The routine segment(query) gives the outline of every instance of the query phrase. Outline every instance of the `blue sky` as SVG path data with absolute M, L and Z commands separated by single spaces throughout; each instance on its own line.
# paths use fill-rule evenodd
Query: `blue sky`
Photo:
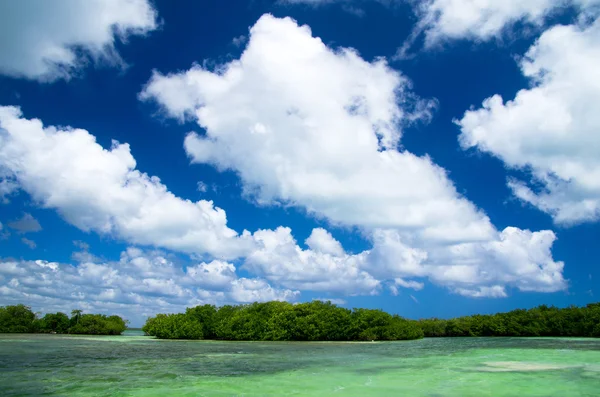
M 295 301 L 330 299 L 347 307 L 376 307 L 412 318 L 488 313 L 541 304 L 580 305 L 596 301 L 600 229 L 600 119 L 594 105 L 600 98 L 600 41 L 599 2 L 592 0 L 508 2 L 432 1 L 337 0 L 237 1 L 189 1 L 59 2 L 51 7 L 32 0 L 1 5 L 0 107 L 0 304 L 27 303 L 42 312 L 80 308 L 89 311 L 120 313 L 139 326 L 146 316 L 203 303 L 228 304 L 277 299 Z

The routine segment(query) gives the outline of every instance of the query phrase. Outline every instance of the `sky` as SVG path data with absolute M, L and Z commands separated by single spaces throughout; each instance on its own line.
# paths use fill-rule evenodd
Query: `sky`
M 137 327 L 153 314 L 177 312 L 198 304 L 238 304 L 274 300 L 301 302 L 322 299 L 347 307 L 378 308 L 410 318 L 449 317 L 547 305 L 584 305 L 597 300 L 600 250 L 600 78 L 600 0 L 425 0 L 205 0 L 201 1 L 131 0 L 24 0 L 0 5 L 0 305 L 24 303 L 41 313 L 81 309 L 85 312 L 120 314 Z

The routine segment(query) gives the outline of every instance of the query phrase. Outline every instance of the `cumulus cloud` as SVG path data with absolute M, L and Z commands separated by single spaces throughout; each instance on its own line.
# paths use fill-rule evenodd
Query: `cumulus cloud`
M 251 246 L 247 232 L 242 235 L 227 227 L 226 213 L 210 201 L 202 200 L 194 202 L 180 198 L 169 192 L 158 177 L 148 175 L 137 170 L 135 161 L 130 152 L 129 145 L 116 142 L 107 150 L 97 143 L 94 136 L 81 129 L 44 127 L 40 120 L 23 118 L 19 109 L 12 107 L 0 107 L 0 164 L 12 173 L 21 188 L 43 207 L 56 209 L 66 221 L 86 232 L 92 230 L 103 234 L 114 235 L 131 243 L 157 246 L 194 254 L 206 254 L 226 258 L 239 256 Z
M 222 66 L 218 72 L 211 72 L 197 66 L 184 73 L 164 76 L 156 72 L 140 96 L 158 101 L 169 115 L 179 118 L 195 117 L 207 133 L 203 136 L 193 133 L 185 139 L 186 150 L 194 162 L 211 164 L 222 170 L 233 169 L 241 176 L 246 193 L 263 202 L 289 202 L 306 207 L 310 212 L 326 215 L 331 221 L 375 227 L 401 226 L 440 240 L 489 238 L 495 233 L 486 216 L 458 194 L 444 171 L 427 158 L 396 150 L 401 136 L 400 126 L 430 115 L 430 102 L 417 100 L 408 90 L 409 82 L 404 76 L 388 67 L 383 58 L 369 64 L 350 49 L 329 50 L 318 38 L 313 38 L 307 25 L 299 27 L 292 19 L 277 19 L 267 15 L 261 18 L 251 30 L 251 39 L 240 60 Z
M 213 304 L 240 303 L 274 300 L 295 300 L 299 295 L 298 291 L 275 289 L 263 280 L 242 278 L 236 278 L 234 265 L 223 262 L 202 263 L 184 268 L 159 251 L 144 251 L 137 248 L 128 248 L 117 262 L 85 262 L 77 266 L 40 260 L 32 261 L 22 261 L 0 260 L 0 296 L 6 304 L 26 302 L 42 312 L 67 311 L 77 308 L 92 312 L 109 312 L 121 314 L 132 321 L 134 325 L 141 325 L 145 317 L 160 312 L 181 312 L 187 307 L 207 303 Z
M 333 236 L 329 232 L 322 228 L 316 228 L 312 230 L 311 235 L 307 238 L 305 242 L 308 247 L 312 250 L 318 253 L 335 255 L 339 256 L 344 253 L 341 243 L 333 238 Z
M 428 278 L 457 292 L 502 284 L 524 289 L 554 291 L 567 288 L 562 273 L 563 263 L 552 260 L 551 247 L 556 237 L 551 231 L 531 232 L 513 228 L 497 231 L 485 214 L 457 192 L 445 171 L 425 156 L 417 156 L 400 148 L 403 127 L 418 120 L 428 120 L 434 102 L 419 99 L 411 92 L 409 79 L 389 67 L 384 58 L 367 63 L 355 51 L 343 48 L 332 50 L 312 35 L 309 26 L 299 26 L 290 18 L 278 19 L 266 14 L 251 28 L 248 44 L 241 57 L 212 71 L 196 65 L 186 72 L 164 75 L 156 71 L 140 95 L 141 100 L 156 100 L 169 116 L 182 120 L 195 119 L 205 132 L 188 134 L 184 146 L 192 162 L 210 164 L 221 170 L 233 170 L 241 177 L 246 195 L 262 204 L 279 203 L 296 205 L 335 224 L 359 226 L 373 243 L 372 249 L 358 254 L 346 254 L 326 231 L 317 229 L 306 241 L 309 250 L 300 249 L 288 228 L 256 232 L 253 236 L 258 248 L 247 256 L 244 266 L 270 280 L 292 288 L 342 292 L 371 293 L 378 291 L 385 279 L 396 286 L 415 288 L 421 284 L 413 278 Z M 492 288 L 479 293 L 500 296 Z M 518 281 L 523 268 L 526 274 Z
M 331 50 L 295 21 L 265 16 L 254 26 L 243 56 L 213 72 L 197 67 L 185 73 L 165 76 L 156 73 L 139 97 L 157 100 L 171 116 L 182 119 L 194 117 L 207 133 L 188 135 L 185 148 L 193 160 L 236 171 L 241 177 L 246 195 L 262 203 L 294 204 L 339 225 L 357 225 L 373 246 L 361 253 L 349 253 L 327 230 L 317 227 L 305 241 L 307 249 L 300 247 L 288 227 L 239 233 L 228 227 L 226 213 L 208 200 L 191 201 L 173 195 L 161 181 L 138 170 L 128 145 L 114 142 L 110 149 L 103 148 L 87 130 L 44 126 L 40 120 L 24 118 L 17 107 L 0 107 L 0 169 L 40 206 L 56 210 L 66 221 L 80 229 L 117 237 L 131 244 L 160 247 L 200 257 L 202 262 L 187 268 L 186 273 L 167 277 L 144 276 L 144 281 L 133 279 L 141 293 L 188 297 L 186 282 L 196 283 L 198 297 L 215 297 L 205 291 L 219 290 L 217 296 L 235 299 L 289 299 L 301 289 L 348 295 L 379 293 L 385 287 L 420 289 L 424 278 L 462 294 L 499 296 L 492 287 L 510 287 L 528 291 L 557 291 L 567 287 L 562 275 L 563 264 L 552 259 L 551 248 L 556 236 L 550 231 L 531 232 L 513 228 L 497 231 L 485 214 L 457 192 L 445 171 L 426 157 L 420 157 L 399 148 L 403 126 L 430 116 L 432 102 L 420 100 L 409 91 L 410 83 L 402 74 L 389 68 L 383 58 L 367 63 L 354 51 L 346 49 Z M 110 280 L 119 269 L 90 255 L 87 247 L 79 246 L 77 270 L 96 280 Z M 149 263 L 130 250 L 122 265 L 143 276 L 145 267 L 156 273 L 166 263 L 159 260 Z M 239 279 L 231 259 L 240 258 L 243 268 L 261 280 Z M 101 293 L 117 297 L 117 289 Z
M 425 1 L 413 1 L 416 11 L 420 18 L 417 27 L 417 34 L 424 30 L 425 36 L 425 45 L 430 47 L 448 39 L 467 39 L 484 41 L 502 36 L 506 29 L 519 22 L 540 26 L 544 23 L 546 17 L 552 13 L 568 6 L 573 6 L 585 13 L 595 12 L 600 4 L 599 0 L 530 0 L 526 1 L 516 0 L 482 0 L 478 1 L 468 0 L 429 0 Z
M 3 15 L 3 22 L 0 26 L 0 41 L 2 49 L 0 56 L 0 73 L 15 77 L 21 77 L 43 81 L 50 81 L 62 78 L 69 78 L 90 60 L 119 64 L 123 63 L 115 48 L 116 37 L 123 41 L 132 35 L 143 35 L 157 27 L 155 10 L 148 0 L 60 0 L 52 2 L 41 0 L 0 1 L 0 15 Z
M 275 230 L 260 230 L 252 234 L 258 247 L 244 260 L 245 269 L 278 285 L 293 289 L 328 292 L 349 295 L 378 294 L 386 284 L 393 295 L 397 295 L 400 288 L 419 290 L 424 289 L 424 279 L 445 287 L 458 294 L 473 297 L 501 297 L 508 296 L 499 294 L 497 286 L 517 288 L 522 291 L 555 292 L 566 288 L 567 284 L 562 275 L 564 263 L 552 260 L 551 248 L 556 237 L 552 231 L 532 232 L 510 227 L 501 232 L 499 240 L 482 243 L 465 243 L 452 245 L 448 247 L 431 247 L 428 253 L 404 245 L 396 231 L 376 231 L 372 248 L 356 254 L 351 254 L 344 251 L 325 252 L 314 248 L 305 250 L 298 246 L 289 228 L 280 227 Z M 338 247 L 339 242 L 329 235 L 330 245 Z M 323 229 L 314 229 L 310 237 L 322 234 Z
M 427 266 L 430 278 L 434 282 L 442 284 L 463 295 L 471 296 L 468 291 L 479 291 L 479 296 L 486 296 L 500 297 L 496 289 L 491 289 L 487 287 L 506 286 L 512 286 L 522 291 L 555 292 L 567 288 L 567 283 L 563 277 L 564 262 L 553 261 L 551 249 L 556 237 L 552 231 L 545 231 L 533 232 L 512 227 L 508 227 L 501 232 L 498 240 L 490 241 L 483 244 L 460 244 L 452 246 L 448 250 L 432 251 L 430 262 L 437 265 L 432 267 Z
M 21 234 L 36 232 L 43 230 L 38 220 L 34 218 L 30 213 L 24 213 L 22 217 L 19 219 L 8 223 L 8 227 L 16 231 Z
M 566 225 L 584 222 L 597 221 L 600 217 L 600 137 L 600 118 L 596 105 L 600 100 L 600 20 L 588 26 L 557 26 L 546 31 L 529 50 L 520 62 L 522 72 L 531 82 L 532 87 L 519 91 L 513 100 L 505 102 L 498 94 L 486 99 L 480 109 L 467 111 L 462 119 L 457 122 L 461 129 L 460 142 L 463 149 L 474 148 L 489 153 L 499 158 L 509 167 L 526 171 L 531 175 L 531 180 L 512 178 L 507 183 L 517 197 L 551 215 L 556 223 Z
M 280 227 L 275 230 L 260 230 L 254 233 L 258 248 L 245 259 L 244 267 L 253 273 L 289 288 L 295 289 L 317 291 L 338 292 L 350 295 L 358 295 L 375 293 L 379 287 L 380 282 L 367 272 L 360 269 L 366 253 L 355 255 L 348 255 L 343 251 L 338 251 L 334 254 L 320 250 L 304 250 L 298 246 L 289 228 Z M 342 249 L 340 244 L 331 238 L 330 246 Z M 322 233 L 319 229 L 315 229 L 309 238 Z

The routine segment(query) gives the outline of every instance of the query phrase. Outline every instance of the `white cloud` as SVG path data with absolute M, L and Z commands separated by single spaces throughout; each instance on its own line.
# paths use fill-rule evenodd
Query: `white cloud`
M 457 292 L 462 294 L 467 289 L 476 289 L 482 291 L 490 291 L 488 287 L 495 286 L 513 286 L 522 291 L 555 292 L 566 288 L 567 284 L 563 277 L 564 262 L 555 262 L 552 257 L 551 249 L 556 237 L 554 233 L 549 231 L 534 232 L 508 227 L 500 235 L 499 240 L 488 242 L 484 244 L 475 244 L 471 243 L 455 245 L 446 250 L 432 251 L 431 262 L 437 266 L 427 267 L 431 281 L 445 285 Z M 493 294 L 489 296 L 501 296 L 498 294 Z
M 208 188 L 208 185 L 205 183 L 201 181 L 197 182 L 197 190 L 202 193 L 203 193 L 207 192 Z
M 76 307 L 92 313 L 96 311 L 118 313 L 133 321 L 134 325 L 141 325 L 145 317 L 160 312 L 182 312 L 186 307 L 207 303 L 217 304 L 249 302 L 271 300 L 294 300 L 300 294 L 296 291 L 275 289 L 263 280 L 236 278 L 234 266 L 223 262 L 204 263 L 184 269 L 160 252 L 145 252 L 136 248 L 129 248 L 118 262 L 83 263 L 77 266 L 44 261 L 0 261 L 0 295 L 4 304 L 26 303 L 43 312 L 61 311 L 68 312 Z M 199 272 L 192 269 L 204 269 Z
M 294 289 L 317 291 L 338 292 L 350 295 L 357 295 L 375 293 L 379 287 L 379 281 L 365 271 L 360 269 L 365 254 L 353 255 L 348 255 L 342 251 L 334 254 L 320 250 L 304 250 L 297 245 L 289 228 L 280 227 L 275 230 L 259 230 L 253 234 L 258 248 L 245 259 L 244 267 L 254 273 L 283 286 Z M 329 236 L 332 240 L 329 245 L 338 248 L 339 243 Z M 318 228 L 310 235 L 313 237 L 322 233 Z
M 237 279 L 235 265 L 222 261 L 214 260 L 209 263 L 203 263 L 193 266 L 187 267 L 186 272 L 188 276 L 204 288 L 209 288 L 218 290 L 227 288 L 233 281 Z
M 480 287 L 476 289 L 468 289 L 460 288 L 456 290 L 457 293 L 464 296 L 473 298 L 492 297 L 502 298 L 507 296 L 504 287 L 500 286 L 494 286 L 490 287 Z
M 211 164 L 221 169 L 234 169 L 244 181 L 245 191 L 263 202 L 283 201 L 303 206 L 336 222 L 374 227 L 408 227 L 425 237 L 442 240 L 487 239 L 495 233 L 487 217 L 466 200 L 460 197 L 442 169 L 433 164 L 429 158 L 395 150 L 401 135 L 400 126 L 419 118 L 429 118 L 429 105 L 415 100 L 408 88 L 408 80 L 381 60 L 369 64 L 349 49 L 330 50 L 318 39 L 312 37 L 308 26 L 299 27 L 290 19 L 277 19 L 267 15 L 262 17 L 251 30 L 251 38 L 241 60 L 223 66 L 217 74 L 195 66 L 186 73 L 166 76 L 156 73 L 141 95 L 142 99 L 156 99 L 170 116 L 179 118 L 196 117 L 199 124 L 207 130 L 206 136 L 191 134 L 186 138 L 185 147 L 194 162 Z M 420 104 L 407 113 L 398 103 L 416 102 Z
M 148 0 L 60 0 L 54 1 L 34 0 L 0 1 L 0 15 L 3 15 L 3 22 L 0 26 L 0 41 L 2 49 L 0 53 L 0 73 L 12 76 L 47 81 L 70 77 L 88 62 L 88 58 L 114 64 L 123 64 L 114 46 L 116 36 L 123 42 L 131 35 L 143 35 L 157 27 L 156 12 Z M 80 56 L 80 50 L 84 51 L 85 57 Z
M 316 298 L 312 300 L 314 301 L 331 302 L 332 304 L 339 305 L 346 305 L 347 303 L 344 299 L 334 298 Z
M 498 240 L 481 243 L 470 242 L 448 246 L 431 247 L 428 256 L 422 251 L 404 245 L 395 231 L 375 231 L 372 248 L 357 254 L 350 254 L 345 251 L 330 253 L 313 249 L 305 250 L 298 246 L 289 229 L 281 227 L 275 230 L 258 230 L 253 236 L 258 248 L 245 259 L 244 268 L 278 285 L 293 289 L 328 292 L 349 295 L 379 294 L 383 284 L 387 284 L 393 295 L 398 295 L 398 288 L 421 290 L 425 285 L 417 280 L 427 279 L 436 284 L 447 287 L 452 291 L 467 296 L 502 297 L 495 287 L 500 285 L 503 289 L 508 286 L 524 291 L 555 292 L 566 288 L 567 284 L 562 275 L 564 263 L 552 260 L 551 248 L 556 238 L 552 231 L 534 232 L 512 228 L 507 228 L 501 232 Z M 323 229 L 314 229 L 311 236 L 321 234 Z M 330 237 L 332 246 L 340 243 Z
M 389 68 L 383 58 L 367 63 L 354 51 L 347 49 L 330 50 L 304 26 L 298 26 L 292 19 L 278 19 L 266 14 L 251 28 L 249 41 L 241 58 L 219 67 L 214 72 L 195 66 L 187 72 L 165 75 L 156 72 L 140 95 L 141 100 L 156 100 L 172 118 L 196 120 L 206 133 L 188 135 L 184 145 L 193 162 L 210 164 L 221 170 L 234 170 L 241 177 L 246 195 L 264 204 L 277 203 L 297 205 L 336 224 L 359 226 L 373 242 L 373 249 L 354 255 L 345 253 L 327 232 L 316 229 L 306 242 L 310 250 L 300 248 L 287 228 L 255 232 L 254 237 L 259 248 L 246 258 L 245 267 L 266 278 L 291 288 L 350 293 L 370 293 L 378 291 L 382 281 L 400 279 L 414 288 L 421 283 L 413 278 L 428 278 L 453 290 L 483 287 L 490 288 L 500 283 L 528 290 L 556 291 L 567 287 L 562 275 L 562 262 L 554 262 L 550 249 L 555 238 L 551 231 L 531 232 L 513 228 L 497 231 L 483 212 L 459 194 L 445 172 L 427 157 L 420 157 L 398 148 L 404 126 L 416 120 L 429 118 L 432 103 L 418 100 L 409 90 L 409 81 L 398 72 Z
M 237 302 L 248 303 L 253 302 L 274 301 L 272 300 L 282 301 L 295 300 L 299 295 L 299 291 L 283 290 L 279 290 L 272 287 L 264 280 L 260 279 L 255 279 L 241 278 L 232 282 L 230 296 Z
M 44 127 L 41 121 L 22 118 L 20 110 L 13 107 L 0 107 L 0 164 L 12 173 L 23 190 L 44 207 L 56 209 L 66 221 L 85 231 L 93 230 L 103 234 L 113 234 L 131 243 L 168 248 L 188 253 L 205 254 L 226 258 L 236 258 L 252 246 L 247 234 L 241 236 L 227 226 L 226 213 L 210 201 L 202 200 L 194 202 L 180 198 L 169 192 L 157 177 L 145 174 L 135 169 L 136 163 L 129 150 L 129 145 L 114 142 L 109 151 L 95 142 L 95 137 L 83 129 Z
M 530 171 L 533 179 L 529 182 L 512 178 L 507 183 L 517 197 L 552 215 L 556 223 L 567 225 L 600 219 L 600 134 L 600 116 L 596 105 L 600 100 L 600 20 L 589 26 L 558 26 L 546 31 L 530 49 L 520 63 L 523 75 L 530 79 L 533 87 L 519 91 L 513 100 L 505 102 L 498 94 L 485 100 L 481 109 L 468 111 L 458 123 L 461 127 L 460 144 L 465 149 L 474 147 L 498 157 L 509 167 Z
M 341 244 L 336 240 L 333 237 L 329 232 L 322 228 L 316 228 L 312 230 L 312 231 L 310 236 L 306 239 L 305 243 L 309 248 L 317 253 L 328 254 L 340 256 L 344 253 L 344 251 Z
M 299 247 L 289 228 L 238 233 L 227 226 L 226 213 L 207 200 L 191 201 L 173 195 L 158 179 L 138 171 L 128 145 L 114 142 L 109 151 L 100 146 L 89 132 L 80 129 L 44 127 L 41 121 L 23 118 L 18 108 L 0 107 L 0 168 L 42 207 L 56 209 L 66 221 L 85 231 L 113 235 L 133 244 L 156 246 L 213 259 L 189 267 L 185 277 L 173 272 L 167 259 L 147 259 L 141 251 L 129 250 L 119 266 L 130 269 L 142 280 L 119 273 L 119 280 L 137 295 L 159 295 L 168 307 L 169 299 L 189 299 L 189 285 L 194 284 L 197 299 L 290 299 L 299 289 L 352 295 L 379 293 L 384 284 L 419 289 L 426 278 L 453 291 L 490 291 L 495 285 L 534 291 L 555 291 L 567 287 L 562 275 L 562 262 L 553 261 L 550 248 L 556 237 L 551 231 L 531 232 L 510 227 L 499 233 L 484 213 L 458 194 L 445 172 L 428 158 L 397 150 L 403 125 L 429 116 L 430 104 L 414 98 L 406 78 L 389 68 L 383 59 L 368 63 L 351 50 L 330 50 L 305 27 L 299 27 L 291 20 L 265 16 L 252 28 L 250 41 L 240 61 L 235 61 L 214 73 L 196 67 L 183 75 L 154 76 L 141 97 L 158 99 L 170 115 L 180 118 L 195 117 L 207 131 L 207 136 L 191 135 L 185 140 L 188 152 L 194 159 L 239 172 L 247 195 L 265 203 L 282 202 L 298 205 L 335 223 L 359 226 L 374 246 L 358 254 L 348 253 L 325 229 L 315 229 L 305 242 L 309 249 Z M 120 269 L 102 263 L 83 248 L 74 258 L 82 263 L 77 268 L 78 276 L 111 282 L 98 296 L 118 298 L 122 285 L 113 281 Z M 233 265 L 223 260 L 242 257 L 244 268 L 266 280 L 238 279 Z M 80 297 L 86 293 L 77 289 L 73 296 Z
M 596 0 L 501 0 L 429 0 L 425 1 L 414 1 L 416 11 L 420 18 L 417 27 L 417 32 L 425 30 L 425 45 L 430 47 L 442 41 L 450 39 L 458 39 L 487 40 L 501 37 L 506 29 L 518 22 L 523 22 L 539 26 L 543 25 L 545 18 L 553 12 L 568 6 L 575 6 L 585 13 L 596 11 L 600 1 Z
M 413 289 L 417 291 L 423 289 L 424 285 L 424 284 L 419 282 L 413 281 L 407 281 L 400 278 L 396 278 L 394 281 L 396 286 L 402 287 L 404 288 Z

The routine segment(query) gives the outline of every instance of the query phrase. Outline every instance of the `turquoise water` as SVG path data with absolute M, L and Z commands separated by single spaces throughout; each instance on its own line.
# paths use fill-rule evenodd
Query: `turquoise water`
M 124 336 L 108 337 L 47 335 L 0 335 L 0 395 L 5 396 L 359 396 L 426 396 L 430 397 L 533 396 L 600 396 L 600 340 L 587 339 L 523 338 L 461 338 L 382 343 L 313 343 L 174 341 L 156 340 L 128 330 Z

